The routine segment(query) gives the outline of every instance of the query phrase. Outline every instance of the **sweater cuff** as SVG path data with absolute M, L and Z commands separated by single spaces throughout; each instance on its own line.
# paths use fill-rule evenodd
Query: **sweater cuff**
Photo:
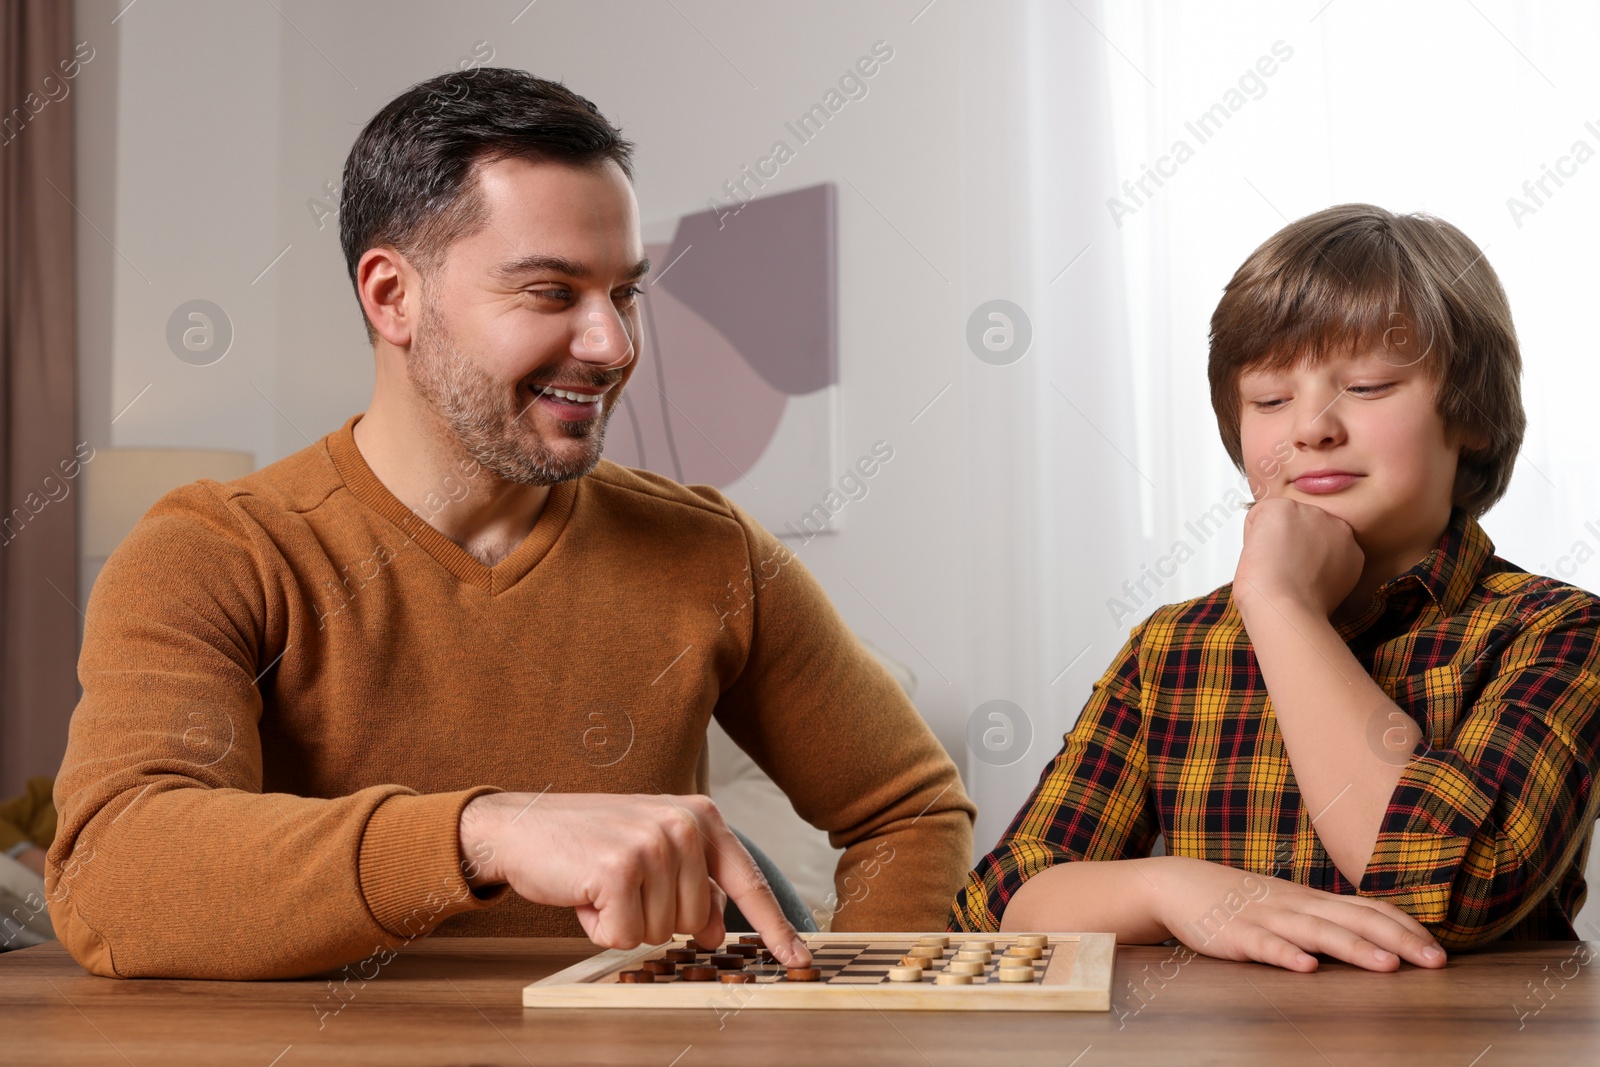
M 496 904 L 510 887 L 500 886 L 475 892 L 465 879 L 460 851 L 459 825 L 463 808 L 476 797 L 500 791 L 490 786 L 458 792 L 422 795 L 398 793 L 382 802 L 369 817 L 360 845 L 358 874 L 361 891 L 372 916 L 385 930 L 409 941 L 425 934 L 451 915 Z

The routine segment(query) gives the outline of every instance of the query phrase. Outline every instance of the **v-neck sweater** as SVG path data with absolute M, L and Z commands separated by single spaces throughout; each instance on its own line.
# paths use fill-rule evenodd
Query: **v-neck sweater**
M 106 562 L 91 594 L 79 667 L 82 688 L 55 794 L 61 818 L 47 873 L 51 917 L 67 949 L 98 975 L 254 979 L 303 975 L 380 958 L 421 935 L 583 936 L 573 911 L 466 886 L 458 832 L 461 809 L 484 792 L 685 794 L 706 791 L 705 732 L 713 717 L 844 854 L 836 871 L 837 930 L 936 930 L 970 863 L 973 810 L 950 759 L 897 684 L 854 637 L 797 556 L 721 494 L 603 461 L 587 476 L 554 486 L 529 535 L 495 567 L 485 566 L 425 520 L 453 505 L 485 470 L 466 464 L 413 512 L 376 478 L 354 442 L 355 417 L 311 446 L 235 482 L 197 481 L 163 496 Z

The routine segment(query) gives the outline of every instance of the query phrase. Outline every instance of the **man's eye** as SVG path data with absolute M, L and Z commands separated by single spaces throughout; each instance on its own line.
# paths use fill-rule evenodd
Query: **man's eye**
M 644 294 L 644 288 L 637 284 L 633 284 L 620 291 L 618 295 L 624 300 L 630 302 L 635 299 Z
M 571 291 L 559 288 L 553 289 L 538 289 L 526 290 L 529 294 L 542 299 L 551 299 L 561 301 L 571 300 Z

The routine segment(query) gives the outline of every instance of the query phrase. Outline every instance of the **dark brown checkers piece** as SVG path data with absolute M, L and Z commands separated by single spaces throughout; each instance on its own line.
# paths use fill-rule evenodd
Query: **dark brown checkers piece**
M 720 975 L 720 982 L 725 983 L 733 984 L 736 983 L 747 983 L 754 980 L 754 975 L 749 972 L 728 970 L 730 971 L 723 971 Z
M 691 964 L 696 962 L 699 954 L 690 949 L 669 949 L 663 954 L 663 958 L 668 961 L 681 964 Z
M 642 970 L 624 971 L 618 974 L 618 981 L 622 983 L 653 983 L 655 976 L 652 972 Z
M 792 966 L 786 970 L 786 979 L 795 982 L 811 982 L 820 981 L 822 977 L 821 969 L 814 967 L 797 968 Z
M 741 935 L 738 940 L 740 944 L 751 945 L 759 949 L 763 949 L 766 947 L 763 938 L 759 935 Z
M 738 944 L 728 946 L 726 950 L 727 954 L 737 955 L 746 959 L 752 959 L 756 958 L 761 950 L 757 946 L 750 944 Z
M 743 968 L 745 964 L 745 956 L 733 953 L 719 953 L 711 956 L 709 962 L 719 970 L 738 970 Z
M 719 970 L 714 966 L 699 964 L 690 964 L 682 967 L 679 972 L 680 977 L 686 981 L 695 982 L 718 981 Z
M 671 975 L 675 973 L 676 964 L 672 961 L 661 959 L 643 960 L 640 969 L 656 975 Z

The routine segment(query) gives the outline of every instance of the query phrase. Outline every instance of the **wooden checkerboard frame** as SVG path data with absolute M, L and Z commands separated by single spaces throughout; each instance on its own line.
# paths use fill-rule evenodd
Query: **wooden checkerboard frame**
M 1116 936 L 1108 933 L 1052 933 L 1044 958 L 1036 962 L 1041 972 L 1033 983 L 1002 983 L 990 974 L 970 985 L 940 986 L 927 979 L 920 983 L 888 982 L 885 961 L 909 951 L 923 935 L 916 933 L 802 934 L 825 975 L 819 982 L 791 982 L 777 974 L 747 983 L 691 982 L 673 979 L 637 984 L 618 982 L 617 975 L 684 943 L 687 939 L 629 950 L 608 950 L 524 988 L 523 1005 L 532 1008 L 716 1009 L 723 1011 L 750 1009 L 1065 1011 L 1108 1011 Z M 997 958 L 1017 934 L 940 934 L 950 939 L 945 962 L 964 942 L 993 941 Z M 856 949 L 847 959 L 842 954 L 846 948 Z M 874 981 L 872 975 L 881 969 L 885 974 Z

